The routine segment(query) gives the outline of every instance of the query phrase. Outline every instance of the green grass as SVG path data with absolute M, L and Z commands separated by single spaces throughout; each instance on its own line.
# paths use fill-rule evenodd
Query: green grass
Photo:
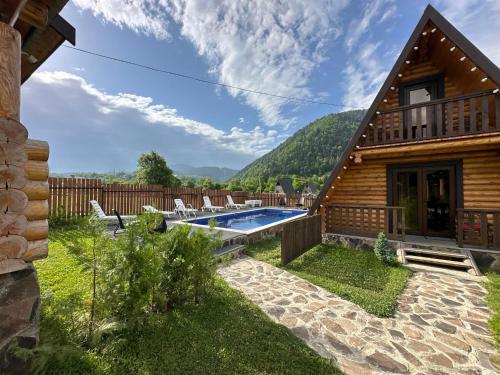
M 91 350 L 82 350 L 78 337 L 82 327 L 82 317 L 88 303 L 90 280 L 88 273 L 66 254 L 66 245 L 79 233 L 75 231 L 59 231 L 51 234 L 50 241 L 49 257 L 37 263 L 42 296 L 41 344 L 56 345 L 56 350 L 60 355 L 60 361 L 52 354 L 46 374 L 267 374 L 340 374 L 334 363 L 320 357 L 287 329 L 270 321 L 256 306 L 219 278 L 205 302 L 199 305 L 186 305 L 166 314 L 154 314 L 148 320 L 144 329 L 131 340 L 116 338 L 108 340 L 101 347 Z
M 260 242 L 247 248 L 245 253 L 257 259 L 287 270 L 323 288 L 357 304 L 368 312 L 381 317 L 393 316 L 397 305 L 397 298 L 404 288 L 411 274 L 409 269 L 398 266 L 389 266 L 379 261 L 372 252 L 355 250 L 338 246 L 318 245 L 284 267 L 280 263 L 280 241 L 276 239 Z
M 487 274 L 489 281 L 485 285 L 488 292 L 487 299 L 488 305 L 492 312 L 492 316 L 490 320 L 490 327 L 494 338 L 500 347 L 500 274 L 491 272 Z

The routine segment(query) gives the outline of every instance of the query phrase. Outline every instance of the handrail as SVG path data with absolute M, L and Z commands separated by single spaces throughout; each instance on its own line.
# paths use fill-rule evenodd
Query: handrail
M 379 112 L 382 114 L 388 114 L 393 112 L 397 112 L 419 108 L 429 106 L 462 100 L 480 97 L 485 96 L 494 95 L 491 90 L 483 91 L 471 94 L 462 95 L 432 100 L 427 102 L 423 102 L 414 104 L 401 106 L 394 108 L 382 111 Z

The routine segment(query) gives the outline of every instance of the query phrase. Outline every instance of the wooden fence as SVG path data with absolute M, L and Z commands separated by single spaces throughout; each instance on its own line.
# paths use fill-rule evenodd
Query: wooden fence
M 281 239 L 281 262 L 283 265 L 287 264 L 304 253 L 312 247 L 321 243 L 322 242 L 321 225 L 321 215 L 314 215 L 312 216 L 307 216 L 287 223 L 283 225 L 283 231 Z
M 142 205 L 152 205 L 160 210 L 174 210 L 174 198 L 181 198 L 185 204 L 191 204 L 194 208 L 201 209 L 204 195 L 209 196 L 213 205 L 225 206 L 227 202 L 226 195 L 231 194 L 235 203 L 243 203 L 247 199 L 261 199 L 263 206 L 279 206 L 296 207 L 302 197 L 302 208 L 309 208 L 316 199 L 312 196 L 302 196 L 298 194 L 288 195 L 285 200 L 283 195 L 272 193 L 260 193 L 194 188 L 166 188 L 159 185 L 129 184 L 108 184 L 99 179 L 50 177 L 49 182 L 49 214 L 67 217 L 76 216 L 85 216 L 91 214 L 92 209 L 88 201 L 97 200 L 106 214 L 112 214 L 113 208 L 124 215 L 134 215 L 143 212 Z

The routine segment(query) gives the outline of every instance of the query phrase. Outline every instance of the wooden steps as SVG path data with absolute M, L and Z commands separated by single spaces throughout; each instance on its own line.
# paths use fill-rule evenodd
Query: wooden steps
M 238 244 L 234 244 L 232 245 L 228 245 L 214 251 L 213 254 L 215 256 L 221 256 L 229 254 L 239 254 L 244 250 L 245 246 L 245 245 Z
M 438 249 L 420 248 L 413 246 L 414 247 L 402 248 L 401 253 L 403 263 L 408 265 L 417 264 L 434 267 L 438 267 L 462 271 L 474 275 L 481 275 L 469 251 L 463 250 L 459 252 L 454 249 Z

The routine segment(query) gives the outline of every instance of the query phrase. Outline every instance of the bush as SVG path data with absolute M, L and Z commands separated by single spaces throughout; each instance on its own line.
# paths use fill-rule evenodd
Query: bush
M 374 252 L 377 258 L 384 263 L 390 265 L 398 263 L 396 250 L 395 250 L 390 246 L 388 241 L 383 232 L 380 232 L 377 238 L 375 245 Z
M 164 310 L 168 309 L 176 305 L 181 305 L 188 302 L 193 302 L 197 303 L 201 301 L 213 284 L 215 276 L 216 264 L 212 256 L 212 251 L 220 245 L 220 239 L 211 235 L 207 235 L 201 230 L 197 230 L 191 233 L 191 227 L 186 225 L 178 225 L 171 229 L 167 236 L 162 237 L 163 240 L 161 246 L 164 262 L 160 290 L 164 293 L 160 297 L 160 302 Z

